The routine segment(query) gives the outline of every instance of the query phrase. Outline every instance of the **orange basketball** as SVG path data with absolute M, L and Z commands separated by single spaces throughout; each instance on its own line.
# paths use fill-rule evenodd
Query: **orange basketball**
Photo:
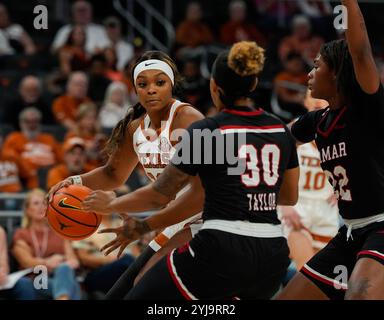
M 68 187 L 62 188 L 55 193 L 53 200 L 48 206 L 47 211 L 47 215 L 48 221 L 53 230 L 62 237 L 72 240 L 80 240 L 88 237 L 94 233 L 98 228 L 101 222 L 101 216 L 93 212 L 89 212 L 81 210 L 81 202 L 90 194 L 92 190 L 84 186 L 75 185 L 71 185 Z

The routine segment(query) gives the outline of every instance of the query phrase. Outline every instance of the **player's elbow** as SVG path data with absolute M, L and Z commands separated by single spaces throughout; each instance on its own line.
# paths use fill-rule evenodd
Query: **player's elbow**
M 292 206 L 296 204 L 298 200 L 298 188 L 296 187 L 289 190 L 285 190 L 279 194 L 278 205 L 288 206 Z
M 298 200 L 298 197 L 291 197 L 293 198 L 288 198 L 279 200 L 278 204 L 284 206 L 292 206 L 296 204 Z
M 165 207 L 170 201 L 174 199 L 175 198 L 171 198 L 158 192 L 153 189 L 152 191 L 152 195 L 149 197 L 150 201 L 149 202 L 152 209 L 161 209 Z
M 169 202 L 154 200 L 152 200 L 148 203 L 150 203 L 150 209 L 159 210 L 165 207 L 168 203 Z
M 105 179 L 107 179 L 109 183 L 109 184 L 113 184 L 116 188 L 124 184 L 125 183 L 125 179 L 124 175 L 118 174 L 117 170 L 114 167 L 107 163 L 107 164 L 102 167 L 102 169 L 101 169 L 104 175 Z
M 285 171 L 281 187 L 279 193 L 278 201 L 278 205 L 280 205 L 291 206 L 296 204 L 298 200 L 298 191 L 299 171 L 299 167 L 294 167 L 296 168 L 289 169 Z

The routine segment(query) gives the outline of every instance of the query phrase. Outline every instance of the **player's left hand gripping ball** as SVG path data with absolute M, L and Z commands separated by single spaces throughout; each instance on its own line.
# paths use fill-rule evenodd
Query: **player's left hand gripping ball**
M 90 195 L 86 198 L 84 200 L 82 204 L 82 207 L 84 210 L 91 211 L 101 214 L 109 214 L 114 212 L 114 211 L 112 207 L 112 203 L 116 198 L 116 194 L 112 191 L 104 191 L 98 190 L 90 193 Z

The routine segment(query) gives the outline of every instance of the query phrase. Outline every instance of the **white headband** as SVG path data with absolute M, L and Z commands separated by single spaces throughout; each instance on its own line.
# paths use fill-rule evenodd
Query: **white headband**
M 133 74 L 134 81 L 135 86 L 138 75 L 143 71 L 148 70 L 159 70 L 164 72 L 170 79 L 172 83 L 173 86 L 174 84 L 174 76 L 172 68 L 166 63 L 163 61 L 155 59 L 149 59 L 151 60 L 147 60 L 143 61 L 136 66 L 134 70 L 134 76 Z

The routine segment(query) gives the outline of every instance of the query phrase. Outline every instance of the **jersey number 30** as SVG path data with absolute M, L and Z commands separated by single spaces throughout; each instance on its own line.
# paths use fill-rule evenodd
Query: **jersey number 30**
M 243 145 L 239 148 L 238 155 L 240 159 L 246 159 L 246 173 L 241 175 L 241 180 L 243 184 L 247 187 L 256 187 L 260 184 L 261 179 L 269 186 L 273 186 L 277 183 L 279 176 L 280 150 L 278 146 L 274 144 L 267 144 L 262 147 L 260 151 L 252 145 Z M 260 160 L 261 162 L 259 166 Z M 259 157 L 258 152 L 260 155 Z

